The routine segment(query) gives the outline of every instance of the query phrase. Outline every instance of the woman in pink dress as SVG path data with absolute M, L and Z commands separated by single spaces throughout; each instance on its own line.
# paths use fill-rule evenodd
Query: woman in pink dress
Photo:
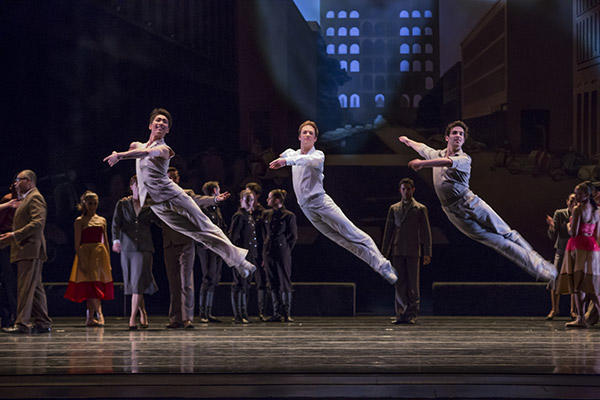
M 594 190 L 590 182 L 583 182 L 575 187 L 575 194 L 578 205 L 574 208 L 572 218 L 568 226 L 571 237 L 568 242 L 565 255 L 558 282 L 558 291 L 562 294 L 574 294 L 576 316 L 575 320 L 565 324 L 566 327 L 578 327 L 583 328 L 588 327 L 584 318 L 584 294 L 592 301 L 591 306 L 600 309 L 598 294 L 600 290 L 600 212 L 592 195 Z

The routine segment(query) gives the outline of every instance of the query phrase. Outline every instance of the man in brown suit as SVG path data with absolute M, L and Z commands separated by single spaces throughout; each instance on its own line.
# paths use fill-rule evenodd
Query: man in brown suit
M 11 262 L 17 264 L 17 315 L 15 326 L 4 331 L 12 333 L 46 333 L 51 331 L 51 320 L 48 315 L 46 297 L 42 282 L 42 264 L 47 259 L 45 238 L 43 233 L 46 221 L 47 207 L 45 200 L 36 187 L 36 174 L 30 170 L 23 170 L 16 177 L 15 184 L 19 198 L 21 202 L 15 213 L 13 221 L 13 231 L 5 233 L 0 236 L 0 242 L 1 246 L 11 245 Z
M 426 206 L 413 199 L 415 189 L 413 179 L 405 178 L 400 181 L 399 188 L 402 200 L 390 206 L 387 216 L 382 245 L 382 253 L 386 258 L 391 259 L 393 267 L 398 273 L 398 279 L 395 285 L 395 306 L 396 318 L 392 324 L 415 324 L 419 308 L 420 295 L 419 290 L 419 265 L 420 257 L 423 256 L 423 265 L 431 263 L 431 233 Z

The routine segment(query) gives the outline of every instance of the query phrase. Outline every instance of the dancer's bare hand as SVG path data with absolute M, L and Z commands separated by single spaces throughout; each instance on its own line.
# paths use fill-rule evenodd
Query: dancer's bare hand
M 18 207 L 20 204 L 21 203 L 20 200 L 15 199 L 11 199 L 11 200 L 5 203 L 8 206 L 6 207 L 14 208 L 18 208 Z
M 415 160 L 411 160 L 408 164 L 408 167 L 413 169 L 414 171 L 418 171 L 423 168 L 422 163 L 423 160 L 417 159 L 413 159 Z
M 286 166 L 286 160 L 282 158 L 278 158 L 278 159 L 271 161 L 270 165 L 269 163 L 269 168 L 272 169 L 279 169 Z
M 230 193 L 228 192 L 223 192 L 215 197 L 216 202 L 219 203 L 223 201 L 224 201 L 230 197 Z
M 431 262 L 431 256 L 426 255 L 424 256 L 423 257 L 423 265 L 429 265 Z
M 546 223 L 550 226 L 548 227 L 554 228 L 554 222 L 553 218 L 548 215 L 546 217 Z
M 118 152 L 114 151 L 111 154 L 103 159 L 103 162 L 107 162 L 111 168 L 114 165 L 119 162 Z
M 410 139 L 406 136 L 400 136 L 398 139 L 400 142 L 408 146 L 409 144 Z
M 112 248 L 113 252 L 117 253 L 121 253 L 121 244 L 119 242 L 115 242 L 114 244 L 113 242 Z
M 12 232 L 7 232 L 5 233 L 0 235 L 0 241 L 4 241 L 9 239 L 14 236 L 14 233 Z

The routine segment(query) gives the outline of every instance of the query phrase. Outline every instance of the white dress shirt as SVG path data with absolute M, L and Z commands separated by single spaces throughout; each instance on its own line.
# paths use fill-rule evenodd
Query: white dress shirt
M 301 154 L 301 150 L 286 149 L 281 156 L 286 162 L 286 166 L 292 166 L 292 177 L 294 189 L 299 205 L 303 206 L 311 200 L 325 194 L 323 183 L 324 176 L 323 172 L 325 155 L 321 150 L 315 150 L 314 145 L 307 154 Z

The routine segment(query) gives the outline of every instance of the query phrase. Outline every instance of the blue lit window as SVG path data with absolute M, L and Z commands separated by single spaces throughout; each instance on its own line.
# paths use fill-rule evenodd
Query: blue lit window
M 360 98 L 358 94 L 352 94 L 350 97 L 350 108 L 359 108 L 360 106 Z
M 425 27 L 424 31 L 425 35 L 432 35 L 432 28 L 430 27 Z
M 414 60 L 413 63 L 413 71 L 421 71 L 422 65 L 421 67 L 421 62 L 418 60 Z
M 347 96 L 343 94 L 342 94 L 338 96 L 338 98 L 340 105 L 341 108 L 347 108 Z
M 411 14 L 411 17 L 414 18 L 421 18 L 421 13 L 417 10 L 413 10 Z
M 344 12 L 343 10 L 338 12 L 338 18 L 347 18 L 347 14 L 345 10 Z
M 347 54 L 347 45 L 343 44 L 340 44 L 338 47 L 338 54 Z
M 427 90 L 432 89 L 434 85 L 433 80 L 431 77 L 426 77 L 425 80 L 425 86 Z
M 338 36 L 347 36 L 347 29 L 345 27 L 342 27 L 338 28 Z
M 410 32 L 408 27 L 401 27 L 399 35 L 402 36 L 410 36 Z
M 433 53 L 433 46 L 430 44 L 426 44 L 425 47 L 425 51 L 428 55 L 429 54 Z
M 426 60 L 425 63 L 425 70 L 429 72 L 432 72 L 434 69 L 434 65 L 432 61 L 430 60 Z
M 374 99 L 376 107 L 379 108 L 383 108 L 385 105 L 385 98 L 383 94 L 377 94 Z
M 355 43 L 350 46 L 350 54 L 360 54 L 360 48 L 358 44 Z
M 409 14 L 408 11 L 404 10 L 402 10 L 399 15 L 399 18 L 409 18 Z
M 407 44 L 405 43 L 400 46 L 400 54 L 409 54 L 410 52 L 410 46 Z
M 432 12 L 429 10 L 425 10 L 424 13 L 424 17 L 427 18 L 432 18 Z
M 421 50 L 421 45 L 418 43 L 414 43 L 413 46 L 412 50 L 413 54 L 420 54 L 422 49 Z
M 327 28 L 326 32 L 326 36 L 334 36 L 335 34 L 335 29 L 332 27 L 328 27 L 330 28 Z
M 410 65 L 409 61 L 406 60 L 402 60 L 400 63 L 400 71 L 403 72 L 408 72 L 410 69 Z
M 328 44 L 326 50 L 327 54 L 335 54 L 335 45 L 333 44 Z
M 357 27 L 352 27 L 349 32 L 349 35 L 352 36 L 359 36 L 360 34 L 359 28 Z
M 419 106 L 421 100 L 421 96 L 419 95 L 415 95 L 413 99 L 413 105 L 415 108 Z
M 358 11 L 354 10 L 352 10 L 349 15 L 349 18 L 359 18 L 359 16 L 360 16 Z
M 360 65 L 359 61 L 355 60 L 352 60 L 350 63 L 350 72 L 360 72 Z
M 346 71 L 348 71 L 348 66 L 347 61 L 343 60 L 342 60 L 340 62 L 340 68 Z
M 412 28 L 412 36 L 420 36 L 421 34 L 421 30 L 420 28 L 415 26 L 415 27 Z
M 335 18 L 335 14 L 334 11 L 331 10 L 326 13 L 326 18 Z

